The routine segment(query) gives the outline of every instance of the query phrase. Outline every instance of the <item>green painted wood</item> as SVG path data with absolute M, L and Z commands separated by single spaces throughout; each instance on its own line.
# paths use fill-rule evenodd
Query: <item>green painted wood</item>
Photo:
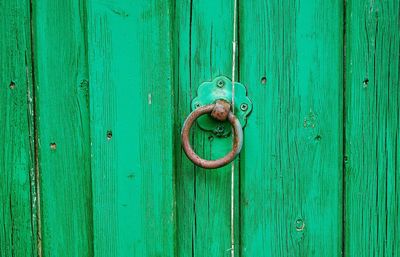
M 346 152 L 347 160 L 346 164 L 345 241 L 345 256 L 400 256 L 400 222 L 400 193 L 399 189 L 400 181 L 400 78 L 400 4 L 398 0 L 376 1 L 361 1 L 353 0 L 347 2 L 347 20 L 346 33 L 347 37 L 346 80 Z
M 34 167 L 33 119 L 32 90 L 31 39 L 29 1 L 21 0 L 15 1 L 1 1 L 0 6 L 0 126 L 0 246 L 0 256 L 12 256 L 19 257 L 36 256 L 36 237 L 37 229 L 35 220 L 36 210 L 35 178 Z
M 33 1 L 34 54 L 37 120 L 40 182 L 41 192 L 41 235 L 43 256 L 92 256 L 92 213 L 90 163 L 90 143 L 87 52 L 85 40 L 86 36 L 86 10 L 84 1 L 64 0 Z
M 169 1 L 158 0 L 144 1 L 108 1 L 90 0 L 88 29 L 89 37 L 90 95 L 91 117 L 93 194 L 94 244 L 95 256 L 115 257 L 132 256 L 161 256 L 170 257 L 174 256 L 174 180 L 172 148 L 174 143 L 173 132 L 173 91 L 171 39 L 171 5 Z
M 342 42 L 342 3 L 338 1 L 273 1 L 255 0 L 253 1 L 240 1 L 239 30 L 240 82 L 248 86 L 249 96 L 253 101 L 253 111 L 249 118 L 244 137 L 244 147 L 241 157 L 241 257 L 261 256 L 341 256 L 342 232 L 342 78 Z
M 230 166 L 214 170 L 205 170 L 194 166 L 187 158 L 181 148 L 179 136 L 184 121 L 191 111 L 190 106 L 192 99 L 196 97 L 197 89 L 202 82 L 211 81 L 220 74 L 231 78 L 232 52 L 233 1 L 208 0 L 206 1 L 176 1 L 175 10 L 174 46 L 175 68 L 175 104 L 176 124 L 175 135 L 176 183 L 177 237 L 176 241 L 177 255 L 181 257 L 194 256 L 228 256 L 230 247 Z M 210 133 L 203 132 L 197 126 L 192 128 L 192 143 L 196 152 L 206 159 L 218 159 L 230 151 L 232 138 L 217 139 Z
M 0 204 L 0 256 L 43 256 L 200 256 L 229 256 L 230 240 L 230 167 L 213 170 L 204 170 L 194 166 L 186 157 L 180 146 L 180 132 L 199 85 L 220 75 L 231 76 L 233 3 L 220 0 L 144 1 L 140 3 L 107 0 L 69 1 L 56 0 L 32 1 L 17 0 L 0 3 L 0 126 Z M 236 256 L 399 256 L 399 200 L 400 64 L 400 4 L 394 0 L 365 2 L 360 0 L 303 2 L 254 0 L 239 2 L 239 81 L 247 86 L 254 107 L 245 130 L 244 150 L 236 164 Z M 190 137 L 197 152 L 205 158 L 214 159 L 223 156 L 231 148 L 231 138 L 219 139 L 195 126 Z M 40 197 L 36 193 L 35 163 L 40 175 Z M 33 140 L 37 131 L 38 141 Z

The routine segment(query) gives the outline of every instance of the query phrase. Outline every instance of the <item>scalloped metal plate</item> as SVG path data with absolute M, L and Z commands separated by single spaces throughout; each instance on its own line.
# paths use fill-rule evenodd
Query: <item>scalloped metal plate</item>
M 203 82 L 198 88 L 197 93 L 197 97 L 192 100 L 191 106 L 192 110 L 205 105 L 212 104 L 219 99 L 225 100 L 231 103 L 232 95 L 232 83 L 230 79 L 224 76 L 220 76 L 209 82 Z M 247 122 L 247 116 L 252 112 L 252 102 L 248 97 L 246 88 L 242 83 L 235 82 L 235 110 L 235 114 L 243 128 Z M 231 132 L 231 128 L 229 122 L 221 122 L 214 119 L 209 115 L 204 115 L 198 118 L 197 122 L 200 128 L 204 130 L 213 132 L 217 137 L 227 137 Z

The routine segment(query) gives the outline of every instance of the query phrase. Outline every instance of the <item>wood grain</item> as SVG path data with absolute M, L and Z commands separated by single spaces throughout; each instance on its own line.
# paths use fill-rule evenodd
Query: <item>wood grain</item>
M 145 1 L 109 1 L 89 0 L 89 35 L 90 94 L 91 116 L 92 152 L 94 241 L 95 256 L 101 257 L 146 256 L 157 256 L 170 257 L 174 256 L 174 243 L 175 217 L 174 213 L 173 132 L 173 109 L 171 35 L 171 5 L 170 1 L 157 0 Z
M 21 257 L 36 256 L 36 235 L 37 231 L 36 222 L 36 198 L 35 185 L 33 129 L 33 98 L 31 54 L 31 38 L 29 1 L 21 0 L 14 1 L 1 1 L 0 6 L 0 126 L 0 246 L 0 256 L 10 256 Z
M 341 256 L 342 234 L 342 80 L 343 72 L 342 3 L 338 1 L 274 1 L 256 0 L 254 1 L 240 1 L 239 30 L 240 81 L 248 86 L 249 96 L 253 101 L 253 111 L 249 118 L 244 137 L 244 147 L 241 158 L 241 257 L 261 256 L 323 256 L 328 257 Z
M 230 166 L 215 170 L 204 170 L 193 165 L 181 150 L 180 133 L 184 121 L 191 111 L 190 106 L 200 84 L 221 75 L 231 77 L 232 53 L 233 1 L 213 0 L 148 1 L 112 0 L 45 0 L 39 1 L 16 0 L 0 2 L 0 219 L 0 256 L 84 256 L 109 257 L 142 256 L 147 257 L 230 256 Z M 397 0 L 295 1 L 252 0 L 240 1 L 238 20 L 239 49 L 238 62 L 239 81 L 247 86 L 254 107 L 245 129 L 243 152 L 236 161 L 235 208 L 236 256 L 248 257 L 319 256 L 328 257 L 351 256 L 400 256 L 400 190 L 400 4 Z M 216 159 L 226 154 L 231 148 L 231 138 L 219 138 L 194 126 L 190 138 L 196 152 L 205 159 Z M 40 175 L 40 199 L 37 193 L 36 174 Z
M 400 166 L 400 65 L 400 4 L 398 0 L 376 1 L 358 1 L 354 0 L 347 3 L 347 20 L 346 33 L 347 37 L 346 80 L 346 161 L 345 244 L 345 256 L 400 256 L 400 249 L 399 223 L 400 217 Z
M 174 32 L 175 52 L 175 100 L 176 126 L 175 135 L 178 139 L 184 121 L 191 111 L 190 106 L 191 101 L 196 95 L 198 86 L 205 81 L 210 81 L 221 74 L 231 78 L 232 61 L 233 1 L 209 0 L 205 1 L 177 1 L 175 8 L 175 27 Z M 176 167 L 177 237 L 177 256 L 228 256 L 230 247 L 230 166 L 214 170 L 207 170 L 194 166 L 187 158 L 181 148 L 179 140 L 175 140 Z M 197 126 L 192 128 L 192 144 L 196 152 L 206 159 L 218 159 L 231 150 L 232 138 L 215 138 L 212 133 L 202 131 Z
M 85 41 L 86 37 L 86 10 L 84 2 L 71 0 L 46 0 L 33 2 L 32 10 L 34 39 L 34 56 L 37 120 L 40 183 L 41 189 L 41 215 L 43 251 L 43 256 L 92 256 L 93 252 L 92 243 L 92 210 L 90 164 L 90 143 L 87 50 Z

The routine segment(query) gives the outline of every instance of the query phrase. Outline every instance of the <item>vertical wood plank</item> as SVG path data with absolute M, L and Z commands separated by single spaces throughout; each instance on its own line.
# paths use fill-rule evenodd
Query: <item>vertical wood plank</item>
M 39 158 L 39 169 L 41 185 L 41 215 L 43 251 L 43 256 L 92 256 L 91 182 L 90 173 L 90 143 L 89 120 L 88 83 L 88 73 L 86 47 L 86 16 L 85 1 L 73 0 L 45 0 L 33 2 L 35 81 L 36 88 Z
M 240 1 L 240 54 L 240 81 L 249 87 L 249 96 L 253 101 L 253 110 L 245 130 L 244 147 L 241 160 L 241 253 L 243 257 L 258 256 L 324 256 L 328 257 L 341 256 L 342 222 L 342 85 L 342 3 L 338 1 L 276 1 L 257 0 L 253 1 Z
M 212 0 L 202 1 L 182 0 L 184 1 L 176 1 L 174 37 L 175 47 L 175 70 L 176 86 L 175 91 L 176 123 L 178 128 L 175 132 L 178 138 L 184 121 L 191 111 L 190 106 L 191 101 L 197 94 L 197 88 L 203 81 L 210 81 L 221 74 L 231 78 L 233 21 L 233 1 Z M 180 140 L 176 140 L 175 156 L 176 160 L 177 241 L 177 256 L 183 257 L 192 256 L 228 256 L 230 247 L 230 166 L 214 170 L 207 170 L 194 166 L 187 158 L 180 146 Z M 216 159 L 225 155 L 231 148 L 232 138 L 217 138 L 211 133 L 202 131 L 196 125 L 192 130 L 192 144 L 196 152 L 206 159 Z
M 170 23 L 170 1 L 157 0 L 145 1 L 109 1 L 89 0 L 89 50 L 92 147 L 93 198 L 94 218 L 94 242 L 95 256 L 101 257 L 146 256 L 161 256 L 170 257 L 174 256 L 174 233 L 173 142 L 173 116 L 172 67 Z
M 37 256 L 36 243 L 36 202 L 34 166 L 33 119 L 32 79 L 31 50 L 30 9 L 29 1 L 21 0 L 15 1 L 1 1 L 0 6 L 0 126 L 0 246 L 0 256 L 13 256 L 18 257 Z
M 346 256 L 400 256 L 400 251 L 400 210 L 400 167 L 400 75 L 400 3 L 396 0 L 374 1 L 366 1 L 352 0 L 347 2 L 347 20 L 346 33 L 347 37 L 346 88 L 346 174 L 345 249 Z

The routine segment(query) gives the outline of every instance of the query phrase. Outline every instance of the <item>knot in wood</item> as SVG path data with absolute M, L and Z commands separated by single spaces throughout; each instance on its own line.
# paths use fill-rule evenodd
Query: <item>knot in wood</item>
M 230 111 L 231 106 L 230 103 L 224 100 L 217 100 L 215 104 L 215 106 L 211 113 L 211 116 L 215 119 L 221 121 L 225 121 L 227 118 Z

